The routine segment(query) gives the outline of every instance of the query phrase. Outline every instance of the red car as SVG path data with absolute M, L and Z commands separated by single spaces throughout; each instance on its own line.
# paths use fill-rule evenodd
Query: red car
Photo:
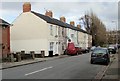
M 69 42 L 68 45 L 67 49 L 66 50 L 66 54 L 71 55 L 76 55 L 77 53 L 77 51 L 75 47 L 73 42 Z
M 77 52 L 77 54 L 82 54 L 82 48 L 80 47 L 75 47 L 75 48 Z

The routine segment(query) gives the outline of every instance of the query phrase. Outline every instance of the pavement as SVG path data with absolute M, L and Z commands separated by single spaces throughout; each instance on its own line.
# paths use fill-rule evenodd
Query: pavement
M 109 81 L 110 80 L 111 81 L 112 78 L 114 81 L 118 80 L 118 54 L 111 54 L 110 57 L 110 61 L 109 65 L 105 66 L 102 67 L 101 70 L 100 70 L 92 81 L 97 81 L 95 80 L 99 81 L 103 81 L 106 80 L 104 81 L 108 80 Z
M 118 53 L 113 55 L 111 59 L 111 63 L 109 64 L 104 72 L 103 77 L 102 75 L 102 80 L 108 79 L 112 80 L 112 79 L 116 81 L 116 80 L 120 80 L 120 71 L 119 73 L 120 67 L 119 68 L 120 61 L 120 57 L 119 59 L 120 53 L 120 48 Z
M 40 58 L 36 58 L 33 60 L 34 59 L 23 60 L 19 62 L 8 62 L 0 63 L 0 70 L 5 69 L 16 67 L 20 66 L 25 65 L 36 63 L 50 60 L 61 58 L 68 57 L 68 55 L 61 55 L 57 56 L 50 57 Z
M 102 78 L 102 80 L 109 79 L 117 79 L 115 80 L 119 79 L 118 68 L 118 54 L 115 54 L 117 55 L 113 55 L 115 56 L 113 57 L 111 62 L 107 67 L 104 72 Z

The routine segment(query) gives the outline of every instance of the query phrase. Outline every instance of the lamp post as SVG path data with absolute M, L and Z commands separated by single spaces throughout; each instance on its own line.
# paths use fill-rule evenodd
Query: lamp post
M 116 29 L 116 46 L 118 43 L 118 35 L 117 31 L 118 31 L 117 25 L 117 21 L 113 20 L 115 21 L 112 21 L 112 23 L 115 23 Z

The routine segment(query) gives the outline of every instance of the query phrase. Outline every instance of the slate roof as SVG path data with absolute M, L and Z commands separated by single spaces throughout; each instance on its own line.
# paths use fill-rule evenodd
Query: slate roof
M 11 25 L 9 23 L 4 20 L 0 18 L 0 25 L 5 26 Z
M 48 23 L 56 25 L 67 28 L 71 28 L 70 29 L 78 31 L 89 34 L 90 33 L 88 33 L 85 31 L 76 27 L 71 25 L 67 23 L 65 23 L 57 19 L 49 17 L 45 15 L 43 15 L 39 13 L 32 11 L 30 12 L 32 13 L 39 17 L 40 18 L 41 18 L 47 22 Z

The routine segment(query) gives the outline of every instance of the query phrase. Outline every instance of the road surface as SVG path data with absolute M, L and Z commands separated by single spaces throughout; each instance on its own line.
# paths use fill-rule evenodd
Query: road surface
M 103 66 L 104 66 L 106 65 L 94 64 L 90 64 L 90 54 L 81 54 L 83 55 L 72 56 L 64 58 L 56 59 L 48 61 L 37 63 L 21 66 L 7 69 L 4 69 L 2 72 L 2 78 L 5 79 L 94 79 L 94 78 L 99 71 L 100 71 Z

